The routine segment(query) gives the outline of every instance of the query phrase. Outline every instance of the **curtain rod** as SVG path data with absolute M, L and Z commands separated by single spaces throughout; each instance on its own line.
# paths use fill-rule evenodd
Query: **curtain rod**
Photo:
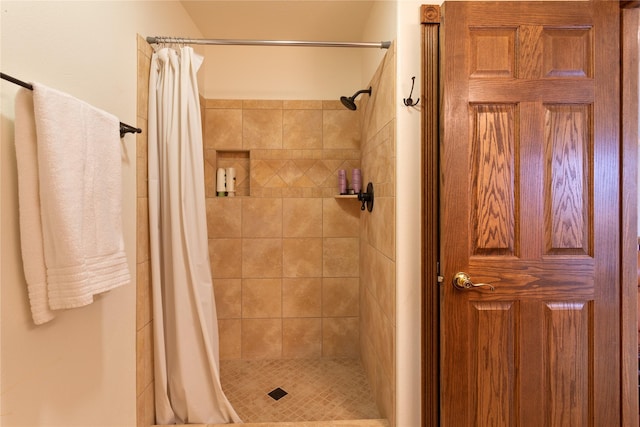
M 322 41 L 305 41 L 283 40 L 259 40 L 225 39 L 199 39 L 181 38 L 161 36 L 154 36 L 152 37 L 147 37 L 146 41 L 150 44 L 172 43 L 181 44 L 213 45 L 260 46 L 284 46 L 307 47 L 349 47 L 372 48 L 388 49 L 391 45 L 391 41 L 373 42 L 344 42 Z
M 33 90 L 33 85 L 22 81 L 15 78 L 6 74 L 0 72 L 0 78 L 30 90 Z M 143 131 L 139 128 L 137 128 L 127 124 L 120 122 L 120 137 L 122 138 L 127 133 L 140 133 Z

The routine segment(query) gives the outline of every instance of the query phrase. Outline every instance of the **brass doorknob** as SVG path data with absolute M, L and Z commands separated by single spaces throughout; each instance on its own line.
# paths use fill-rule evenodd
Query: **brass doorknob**
M 458 272 L 453 279 L 453 286 L 458 289 L 463 290 L 470 289 L 474 288 L 487 287 L 492 291 L 496 290 L 493 285 L 484 283 L 480 283 L 476 284 L 471 281 L 470 277 L 467 273 L 463 272 Z

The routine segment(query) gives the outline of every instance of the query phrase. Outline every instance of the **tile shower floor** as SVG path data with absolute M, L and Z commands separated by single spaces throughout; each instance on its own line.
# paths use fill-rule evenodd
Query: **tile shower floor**
M 220 372 L 223 389 L 227 397 L 242 420 L 246 423 L 271 422 L 277 421 L 284 422 L 337 420 L 376 419 L 380 417 L 361 363 L 355 359 L 293 359 L 289 360 L 229 360 L 221 361 Z M 276 400 L 268 394 L 278 388 L 284 390 L 287 394 Z

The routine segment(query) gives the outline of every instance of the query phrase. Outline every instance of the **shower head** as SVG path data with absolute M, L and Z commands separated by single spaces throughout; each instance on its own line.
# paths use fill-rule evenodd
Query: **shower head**
M 353 99 L 349 97 L 343 96 L 342 97 L 341 95 L 340 100 L 344 106 L 350 110 L 355 110 L 358 108 L 357 107 Z
M 356 110 L 357 108 L 355 101 L 355 100 L 360 94 L 365 93 L 371 95 L 372 91 L 372 87 L 368 87 L 370 88 L 366 90 L 361 90 L 357 91 L 354 95 L 350 97 L 342 96 L 340 100 L 344 106 L 350 110 Z

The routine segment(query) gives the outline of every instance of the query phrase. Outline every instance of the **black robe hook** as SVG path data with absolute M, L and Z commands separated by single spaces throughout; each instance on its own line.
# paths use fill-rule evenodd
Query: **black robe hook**
M 420 99 L 419 97 L 415 102 L 414 102 L 412 98 L 411 97 L 413 92 L 415 81 L 415 76 L 413 76 L 412 79 L 412 86 L 410 94 L 408 98 L 403 99 L 404 105 L 407 106 L 412 107 L 410 106 L 415 106 L 419 103 Z

